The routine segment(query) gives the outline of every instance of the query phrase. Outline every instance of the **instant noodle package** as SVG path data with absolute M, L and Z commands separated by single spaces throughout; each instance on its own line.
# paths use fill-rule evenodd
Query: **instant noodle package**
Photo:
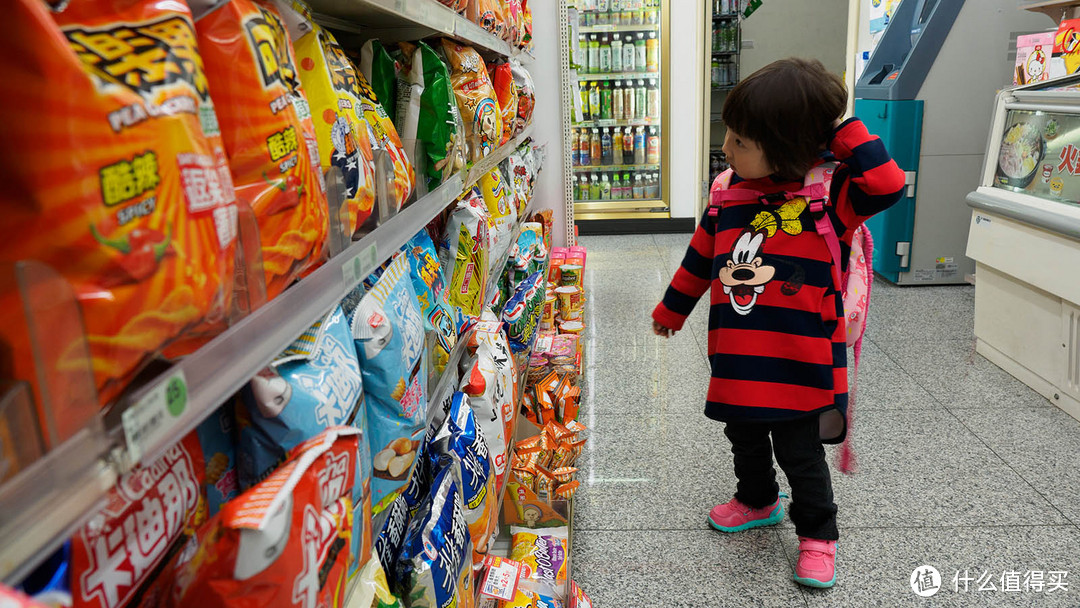
M 73 287 L 83 318 L 53 319 L 36 342 L 57 362 L 55 369 L 35 370 L 20 300 L 14 284 L 0 278 L 0 339 L 19 355 L 6 362 L 14 377 L 34 383 L 38 404 L 45 398 L 35 373 L 49 373 L 49 396 L 59 409 L 54 413 L 62 439 L 81 426 L 85 418 L 61 408 L 82 399 L 80 379 L 91 372 L 101 404 L 110 403 L 153 355 L 172 345 L 223 330 L 233 290 L 237 206 L 191 16 L 184 4 L 151 0 L 106 3 L 77 0 L 50 16 L 43 1 L 20 0 L 10 3 L 0 33 L 0 47 L 9 59 L 0 66 L 0 107 L 9 118 L 0 134 L 0 157 L 7 169 L 0 226 L 0 264 L 32 259 L 48 265 Z M 85 327 L 90 360 L 83 354 L 80 341 L 68 341 L 68 336 L 82 334 Z M 196 347 L 188 343 L 177 355 Z
M 272 475 L 224 506 L 224 510 L 199 529 L 196 547 L 178 554 L 174 563 L 174 581 L 170 606 L 233 607 L 238 599 L 264 606 L 335 607 L 344 606 L 348 564 L 353 557 L 351 546 L 352 493 L 357 480 L 359 430 L 337 426 L 296 447 L 287 462 Z
M 442 45 L 451 69 L 451 79 L 458 104 L 466 129 L 470 160 L 474 162 L 481 159 L 493 151 L 498 146 L 503 134 L 502 115 L 483 60 L 474 49 L 444 38 Z
M 329 214 L 317 142 L 308 102 L 302 89 L 293 48 L 276 8 L 258 0 L 232 0 L 201 15 L 195 23 L 200 45 L 203 50 L 208 84 L 218 106 L 218 114 L 238 198 L 253 209 L 258 222 L 268 299 L 280 294 L 288 285 L 322 263 L 328 253 Z
M 331 33 L 314 23 L 308 7 L 295 0 L 276 0 L 276 6 L 280 9 L 294 46 L 299 76 L 311 108 L 311 118 L 317 138 L 321 168 L 324 173 L 335 170 L 340 174 L 344 212 L 340 218 L 346 236 L 352 237 L 371 215 L 375 198 L 375 169 L 369 127 L 363 117 L 356 114 L 358 81 L 351 63 Z M 331 201 L 332 212 L 337 201 Z

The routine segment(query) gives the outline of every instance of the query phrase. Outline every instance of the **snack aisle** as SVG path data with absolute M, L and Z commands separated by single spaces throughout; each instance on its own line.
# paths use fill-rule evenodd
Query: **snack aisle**
M 0 406 L 0 594 L 25 592 L 46 605 L 107 606 L 227 605 L 240 599 L 266 606 L 524 605 L 544 598 L 551 605 L 589 605 L 568 576 L 570 498 L 578 487 L 573 466 L 588 431 L 575 420 L 580 373 L 583 249 L 555 247 L 554 214 L 534 202 L 536 177 L 545 165 L 545 145 L 533 140 L 532 18 L 525 0 L 445 1 L 232 0 L 222 6 L 141 0 L 113 5 L 76 0 L 55 11 L 34 0 L 18 0 L 3 28 L 10 56 L 29 57 L 27 65 L 3 64 L 9 113 L 28 118 L 3 136 L 10 175 L 1 284 L 3 397 Z M 501 601 L 482 595 L 506 568 L 518 572 Z M 553 574 L 537 566 L 556 552 L 563 558 Z M 34 128 L 46 119 L 53 128 L 43 140 Z M 57 82 L 67 83 L 71 96 L 56 96 Z
M 571 3 L 571 40 L 570 75 L 576 95 L 574 120 L 570 136 L 570 153 L 573 170 L 573 196 L 576 219 L 615 219 L 668 217 L 670 206 L 668 201 L 666 128 L 667 120 L 668 5 L 662 0 L 579 0 Z

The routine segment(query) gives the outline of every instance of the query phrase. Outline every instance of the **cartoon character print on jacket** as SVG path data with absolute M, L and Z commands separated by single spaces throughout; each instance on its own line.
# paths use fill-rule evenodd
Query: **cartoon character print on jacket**
M 727 262 L 720 270 L 718 277 L 735 312 L 745 316 L 752 311 L 760 294 L 764 293 L 766 285 L 776 277 L 777 267 L 766 262 L 762 256 L 762 249 L 768 239 L 780 232 L 796 237 L 804 231 L 800 217 L 808 205 L 804 199 L 800 198 L 789 201 L 776 210 L 760 211 L 737 239 Z M 797 293 L 803 285 L 805 274 L 801 267 L 792 266 L 791 276 L 780 288 L 783 295 L 791 296 Z

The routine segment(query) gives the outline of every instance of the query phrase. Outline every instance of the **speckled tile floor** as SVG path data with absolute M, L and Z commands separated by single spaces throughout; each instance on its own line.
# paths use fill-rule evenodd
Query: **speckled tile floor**
M 860 396 L 855 438 L 861 470 L 854 476 L 833 475 L 840 531 L 837 586 L 829 590 L 808 590 L 791 581 L 798 542 L 790 522 L 731 536 L 715 532 L 705 523 L 708 509 L 731 498 L 735 483 L 723 427 L 702 415 L 707 379 L 705 306 L 699 306 L 683 331 L 668 341 L 651 335 L 649 314 L 681 259 L 691 235 L 582 237 L 590 256 L 584 279 L 589 296 L 587 386 L 581 417 L 593 432 L 580 464 L 583 486 L 577 495 L 572 563 L 574 577 L 599 608 L 749 606 L 1080 606 L 1080 423 L 974 352 L 974 287 L 967 286 L 900 288 L 879 281 L 875 287 L 859 382 Z M 916 596 L 908 583 L 912 571 L 925 564 L 937 568 L 943 580 L 940 591 L 929 600 Z M 1065 585 L 1049 592 L 1051 578 Z

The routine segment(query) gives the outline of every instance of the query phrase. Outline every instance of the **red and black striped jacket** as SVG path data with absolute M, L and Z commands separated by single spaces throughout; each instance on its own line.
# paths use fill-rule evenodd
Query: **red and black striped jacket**
M 679 331 L 699 299 L 711 287 L 708 348 L 711 372 L 705 415 L 718 421 L 783 420 L 812 415 L 834 409 L 847 415 L 847 357 L 839 269 L 835 269 L 826 240 L 815 232 L 815 222 L 802 199 L 776 203 L 758 201 L 725 203 L 718 213 L 705 211 L 683 261 L 652 318 L 661 325 Z M 902 197 L 905 176 L 886 151 L 880 139 L 868 133 L 863 123 L 853 117 L 836 128 L 824 159 L 839 161 L 831 186 L 828 214 L 840 239 L 844 261 L 849 254 L 853 230 L 871 216 L 890 207 Z M 748 181 L 733 176 L 730 188 L 746 188 L 767 194 L 798 191 L 804 185 L 795 182 L 783 183 L 770 178 Z M 842 441 L 846 428 L 839 437 L 825 438 L 829 443 Z

